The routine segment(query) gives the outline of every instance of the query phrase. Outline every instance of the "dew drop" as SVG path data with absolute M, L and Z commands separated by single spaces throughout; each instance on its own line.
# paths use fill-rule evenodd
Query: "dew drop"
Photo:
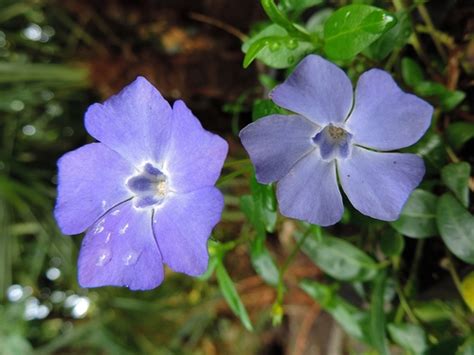
M 109 232 L 106 237 L 105 243 L 108 243 L 110 241 L 111 235 L 113 233 Z
M 281 46 L 280 43 L 276 42 L 272 42 L 269 47 L 270 51 L 274 52 L 280 49 Z
M 124 234 L 125 234 L 129 226 L 128 222 L 127 224 L 122 227 L 119 231 L 119 234 L 123 235 Z
M 98 234 L 102 232 L 104 229 L 105 218 L 104 218 L 100 220 L 97 224 L 94 230 L 94 234 Z
M 120 209 L 117 209 L 112 212 L 111 211 L 111 215 L 116 216 L 120 213 Z
M 286 44 L 287 48 L 292 49 L 296 49 L 298 46 L 298 41 L 295 39 L 290 39 L 286 41 L 285 42 L 285 46 Z
M 128 266 L 133 265 L 137 262 L 139 255 L 138 253 L 132 250 L 133 251 L 129 251 L 122 259 L 125 265 Z
M 106 249 L 103 249 L 99 254 L 98 258 L 97 259 L 96 266 L 103 266 L 107 264 L 111 259 L 112 254 L 111 254 L 110 250 Z
M 106 209 L 107 202 L 104 200 L 102 200 L 102 208 L 104 212 Z

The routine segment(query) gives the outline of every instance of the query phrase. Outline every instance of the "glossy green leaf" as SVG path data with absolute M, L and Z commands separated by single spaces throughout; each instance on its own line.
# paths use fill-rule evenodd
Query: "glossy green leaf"
M 438 98 L 441 108 L 445 111 L 450 111 L 460 104 L 465 98 L 465 93 L 461 91 L 452 91 L 448 89 L 443 85 L 437 82 L 429 81 L 420 81 L 414 88 L 416 93 L 421 96 L 433 96 Z
M 220 259 L 216 266 L 216 275 L 219 286 L 222 293 L 229 306 L 234 313 L 238 316 L 243 324 L 247 330 L 252 331 L 253 327 L 249 318 L 246 310 L 239 296 L 234 284 L 226 270 L 221 260 Z
M 320 304 L 323 309 L 332 315 L 332 316 L 344 330 L 346 333 L 355 338 L 366 343 L 370 343 L 369 336 L 369 314 L 360 310 L 346 301 L 335 293 L 333 288 L 315 281 L 304 280 L 300 282 L 300 287 L 311 297 Z
M 438 234 L 436 223 L 436 218 L 437 196 L 429 192 L 423 190 L 417 189 L 411 195 L 404 207 L 402 211 L 399 219 L 390 224 L 400 233 L 409 237 L 416 238 L 424 238 L 436 235 Z
M 390 336 L 393 341 L 404 349 L 409 351 L 415 354 L 422 354 L 427 348 L 427 343 L 426 334 L 424 330 L 419 326 L 411 324 L 406 323 L 398 324 L 393 323 L 388 325 L 388 329 Z
M 449 143 L 455 150 L 461 149 L 464 144 L 471 139 L 474 138 L 474 124 L 466 122 L 457 122 L 449 125 L 446 131 L 446 136 Z
M 349 243 L 339 238 L 324 236 L 320 241 L 313 235 L 309 235 L 302 244 L 301 250 L 319 267 L 326 273 L 335 279 L 347 281 L 364 281 L 372 279 L 376 275 L 378 268 L 377 263 L 369 256 L 361 250 Z M 295 237 L 298 241 L 303 236 L 296 234 Z
M 277 207 L 275 195 L 272 184 L 267 185 L 258 183 L 254 175 L 253 175 L 250 182 L 250 186 L 255 205 L 257 217 L 263 224 L 267 232 L 273 232 L 275 228 L 277 217 Z
M 287 112 L 286 111 L 275 104 L 272 100 L 268 99 L 258 99 L 254 101 L 254 102 L 252 110 L 252 118 L 254 121 L 262 117 L 274 114 L 284 114 Z
M 405 12 L 395 14 L 397 21 L 395 26 L 386 32 L 368 47 L 364 52 L 366 54 L 372 59 L 380 61 L 387 57 L 394 49 L 403 47 L 407 42 L 412 32 L 410 16 Z
M 437 224 L 442 238 L 449 250 L 460 259 L 468 263 L 474 264 L 474 218 L 458 201 L 454 196 L 449 193 L 442 195 L 438 204 L 437 213 Z
M 408 86 L 415 87 L 423 81 L 424 81 L 424 76 L 423 71 L 421 67 L 417 62 L 410 58 L 404 57 L 401 61 L 401 70 L 402 76 L 404 81 Z
M 295 64 L 307 54 L 311 53 L 314 48 L 313 44 L 292 36 L 282 27 L 275 24 L 271 24 L 242 44 L 242 51 L 246 54 L 244 60 L 244 67 L 247 67 L 251 62 L 257 58 L 269 66 L 280 69 L 289 67 Z
M 388 350 L 385 329 L 385 320 L 384 299 L 386 280 L 386 272 L 380 272 L 375 279 L 371 296 L 370 313 L 370 336 L 371 342 L 375 349 L 377 349 L 379 354 L 384 355 L 389 354 Z
M 444 111 L 448 112 L 454 109 L 455 108 L 465 99 L 466 95 L 463 91 L 455 90 L 456 91 L 451 91 L 446 89 L 446 91 L 441 94 L 439 98 L 440 100 L 440 104 Z
M 285 29 L 290 33 L 296 33 L 298 32 L 294 25 L 279 8 L 275 4 L 274 0 L 261 0 L 261 4 L 264 10 L 267 15 L 272 21 L 274 23 L 280 26 Z
M 382 251 L 385 255 L 389 257 L 398 256 L 402 253 L 405 244 L 404 239 L 402 235 L 392 230 L 393 231 L 388 231 L 383 233 L 380 238 L 380 247 Z
M 460 200 L 464 207 L 468 208 L 469 204 L 469 181 L 471 170 L 470 164 L 465 162 L 460 162 L 447 165 L 441 171 L 441 176 L 442 180 L 447 187 L 453 192 L 456 197 Z
M 273 259 L 265 245 L 265 234 L 258 234 L 254 239 L 251 244 L 250 252 L 250 256 L 252 264 L 255 270 L 262 278 L 265 282 L 273 286 L 277 286 L 279 281 L 279 272 L 277 267 Z
M 341 8 L 334 12 L 327 20 L 324 27 L 324 49 L 327 55 L 333 59 L 350 59 L 359 53 L 380 37 L 384 33 L 394 26 L 397 22 L 395 17 L 382 9 L 367 5 L 349 5 Z

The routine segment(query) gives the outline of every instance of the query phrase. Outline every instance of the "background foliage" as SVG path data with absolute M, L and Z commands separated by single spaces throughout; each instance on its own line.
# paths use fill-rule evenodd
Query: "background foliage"
M 57 353 L 237 354 L 248 353 L 346 353 L 471 354 L 474 350 L 473 316 L 474 302 L 474 219 L 472 215 L 474 119 L 472 112 L 474 49 L 472 5 L 467 1 L 374 1 L 272 0 L 252 1 L 158 2 L 146 1 L 135 4 L 123 1 L 61 3 L 47 0 L 0 0 L 0 274 L 0 354 Z M 155 291 L 134 293 L 124 289 L 108 288 L 85 290 L 76 285 L 76 260 L 81 237 L 63 237 L 56 228 L 51 212 L 54 205 L 57 157 L 90 140 L 83 129 L 82 116 L 87 106 L 114 93 L 138 74 L 147 75 L 169 99 L 185 97 L 206 128 L 222 133 L 230 143 L 231 152 L 218 185 L 226 196 L 226 211 L 209 244 L 211 260 L 208 272 L 197 280 L 168 272 L 166 282 Z M 283 218 L 278 212 L 273 186 L 257 184 L 251 166 L 235 135 L 247 122 L 281 110 L 266 98 L 268 91 L 281 81 L 306 54 L 318 53 L 342 66 L 354 81 L 368 68 L 377 67 L 390 71 L 402 88 L 428 100 L 435 108 L 432 127 L 422 140 L 406 150 L 424 156 L 428 175 L 409 200 L 399 220 L 389 223 L 368 219 L 347 205 L 342 222 L 328 229 Z

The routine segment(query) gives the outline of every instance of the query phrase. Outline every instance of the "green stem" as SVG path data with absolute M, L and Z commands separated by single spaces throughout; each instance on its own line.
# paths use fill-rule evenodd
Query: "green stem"
M 447 55 L 446 52 L 443 47 L 439 41 L 437 36 L 436 35 L 436 30 L 434 26 L 428 11 L 427 10 L 424 4 L 421 4 L 417 6 L 418 12 L 419 12 L 429 31 L 429 33 L 433 41 L 438 52 L 444 61 L 448 60 L 447 59 Z
M 457 290 L 461 296 L 462 299 L 464 300 L 462 289 L 462 284 L 459 276 L 456 269 L 455 268 L 451 254 L 448 250 L 447 253 L 448 262 L 446 266 L 454 283 Z

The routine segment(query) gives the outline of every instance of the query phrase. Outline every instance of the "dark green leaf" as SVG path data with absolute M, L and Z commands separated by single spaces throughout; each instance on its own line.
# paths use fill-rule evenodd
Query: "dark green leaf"
M 397 324 L 393 323 L 388 325 L 388 329 L 390 336 L 394 342 L 403 348 L 416 354 L 420 354 L 424 352 L 427 348 L 427 343 L 425 331 L 420 327 L 416 325 L 404 323 L 402 324 Z
M 385 329 L 385 321 L 384 298 L 386 279 L 386 272 L 380 272 L 375 279 L 371 297 L 370 314 L 370 337 L 372 345 L 378 350 L 379 354 L 384 355 L 389 353 L 388 350 Z
M 247 54 L 244 59 L 244 67 L 248 66 L 255 58 L 259 59 L 270 67 L 279 68 L 287 68 L 295 64 L 302 58 L 313 50 L 314 46 L 310 43 L 292 36 L 282 27 L 275 24 L 266 27 L 261 31 L 246 41 L 242 47 L 242 51 Z
M 380 247 L 382 251 L 385 255 L 389 257 L 398 256 L 402 253 L 405 244 L 404 239 L 402 235 L 394 231 L 389 231 L 382 234 L 380 240 Z
M 300 287 L 310 296 L 320 304 L 322 308 L 332 315 L 332 316 L 346 332 L 346 333 L 355 338 L 364 342 L 369 343 L 368 325 L 369 321 L 369 314 L 358 309 L 339 296 L 335 294 L 334 289 L 329 286 L 314 281 L 304 280 L 300 282 Z
M 474 137 L 474 124 L 466 122 L 457 122 L 449 125 L 446 132 L 447 139 L 450 145 L 456 150 L 461 149 L 464 144 L 468 141 Z
M 460 162 L 447 165 L 441 171 L 441 176 L 444 183 L 447 187 L 451 189 L 455 196 L 460 200 L 464 207 L 468 208 L 469 204 L 469 181 L 471 169 L 470 164 L 465 162 Z
M 474 355 L 474 337 L 472 334 L 459 348 L 456 353 L 456 355 Z
M 454 196 L 449 193 L 442 195 L 438 204 L 437 213 L 437 223 L 441 236 L 449 250 L 460 259 L 468 263 L 474 264 L 474 218 L 458 201 Z
M 305 240 L 301 248 L 304 253 L 318 266 L 329 275 L 338 280 L 351 281 L 364 281 L 372 279 L 377 274 L 378 266 L 374 260 L 362 251 L 351 244 L 339 238 L 324 236 L 320 241 L 313 235 L 309 235 Z M 298 240 L 303 236 L 295 234 L 295 238 Z
M 275 194 L 272 185 L 266 185 L 258 183 L 254 175 L 252 175 L 250 185 L 252 196 L 254 200 L 255 212 L 257 214 L 257 218 L 262 222 L 267 232 L 273 232 L 275 228 L 277 217 L 277 208 Z
M 467 95 L 463 92 L 458 90 L 453 91 L 447 90 L 445 92 L 440 95 L 440 103 L 444 111 L 448 112 L 449 111 L 450 111 L 456 107 L 463 101 L 466 96 Z
M 429 192 L 418 189 L 414 191 L 405 205 L 402 211 L 399 219 L 390 224 L 400 233 L 409 237 L 416 238 L 424 238 L 436 235 L 438 234 L 436 223 L 436 216 L 437 196 Z
M 424 136 L 420 141 L 413 146 L 404 151 L 415 153 L 422 156 L 427 164 L 427 168 L 428 172 L 433 172 L 437 174 L 441 168 L 445 165 L 447 160 L 446 149 L 445 145 L 439 134 L 430 129 Z
M 253 327 L 249 318 L 246 310 L 238 294 L 233 282 L 227 272 L 221 260 L 218 261 L 216 268 L 216 275 L 219 286 L 224 297 L 232 311 L 238 316 L 243 324 L 247 330 L 252 331 Z
M 421 67 L 417 62 L 410 58 L 404 57 L 401 62 L 401 70 L 403 79 L 406 84 L 414 88 L 424 80 L 424 76 L 423 71 Z
M 277 267 L 274 261 L 265 245 L 265 234 L 258 234 L 252 242 L 251 247 L 251 253 L 250 255 L 252 264 L 257 273 L 262 277 L 264 281 L 273 286 L 277 286 L 279 281 L 279 272 Z
M 400 48 L 404 46 L 408 40 L 412 32 L 410 17 L 406 12 L 404 12 L 395 15 L 398 21 L 396 25 L 392 28 L 386 32 L 366 49 L 365 53 L 371 58 L 375 60 L 382 60 L 388 56 L 395 48 Z
M 464 339 L 460 337 L 456 337 L 454 338 L 450 338 L 442 341 L 431 347 L 427 350 L 425 351 L 423 355 L 441 355 L 456 354 L 456 349 L 458 349 L 462 344 L 464 340 Z
M 324 27 L 324 50 L 329 57 L 335 59 L 349 59 L 353 57 L 363 50 L 396 24 L 396 17 L 383 10 L 372 6 L 364 5 L 349 5 L 341 8 L 334 12 L 327 20 Z
M 275 104 L 272 100 L 268 99 L 258 99 L 254 101 L 254 102 L 252 110 L 252 118 L 254 121 L 262 117 L 274 114 L 284 114 L 287 112 L 286 111 Z

